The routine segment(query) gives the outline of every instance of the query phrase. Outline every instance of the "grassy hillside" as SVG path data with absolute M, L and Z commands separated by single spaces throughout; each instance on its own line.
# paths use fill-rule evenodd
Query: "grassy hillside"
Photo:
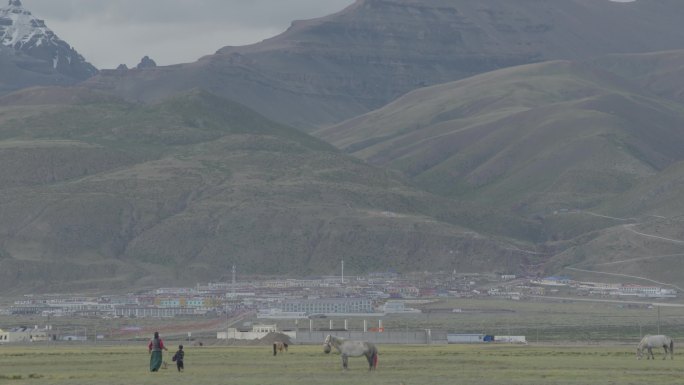
M 587 221 L 601 218 L 605 228 L 586 237 L 564 245 L 567 249 L 552 258 L 548 265 L 549 270 L 558 271 L 593 279 L 622 280 L 625 275 L 637 278 L 636 281 L 644 284 L 661 283 L 674 285 L 679 290 L 684 287 L 684 280 L 680 274 L 684 260 L 682 249 L 684 242 L 684 206 L 683 195 L 684 167 L 681 161 L 654 176 L 646 178 L 630 190 L 591 210 L 562 213 L 554 216 L 557 221 Z
M 28 89 L 0 99 L 0 158 L 5 166 L 0 172 L 0 283 L 3 288 L 50 290 L 66 288 L 127 288 L 225 278 L 234 263 L 245 273 L 298 275 L 334 273 L 342 258 L 351 273 L 376 270 L 436 270 L 526 272 L 529 267 L 545 266 L 548 273 L 593 274 L 600 267 L 602 273 L 633 275 L 642 270 L 643 260 L 653 260 L 643 278 L 676 284 L 678 240 L 683 240 L 681 186 L 684 158 L 684 108 L 676 99 L 604 70 L 561 60 L 511 68 L 412 92 L 381 109 L 315 133 L 342 150 L 293 128 L 272 122 L 245 107 L 198 90 L 148 105 L 138 105 L 89 88 Z M 668 222 L 667 226 L 654 226 L 655 217 Z
M 618 225 L 602 231 L 593 239 L 569 248 L 550 259 L 546 266 L 548 270 L 570 275 L 577 279 L 606 282 L 631 282 L 649 286 L 658 286 L 674 289 L 681 292 L 684 287 L 684 280 L 680 274 L 684 265 L 684 254 L 681 249 L 684 242 L 684 222 L 680 216 L 676 218 L 652 218 L 648 221 Z
M 233 263 L 244 273 L 297 275 L 334 273 L 342 258 L 351 273 L 381 269 L 418 270 L 426 267 L 464 271 L 517 268 L 527 257 L 510 238 L 527 239 L 538 233 L 538 223 L 455 202 L 418 190 L 395 172 L 372 167 L 296 129 L 276 124 L 243 107 L 198 90 L 153 105 L 141 106 L 111 99 L 60 104 L 41 104 L 47 93 L 37 89 L 35 98 L 25 95 L 23 104 L 0 108 L 0 158 L 9 165 L 0 172 L 0 284 L 4 289 L 103 288 L 161 285 L 225 278 Z M 489 221 L 502 224 L 494 229 L 486 225 Z
M 684 178 L 684 107 L 673 94 L 660 86 L 666 84 L 667 74 L 676 73 L 676 53 L 659 54 L 630 57 L 614 64 L 621 69 L 632 68 L 631 77 L 624 70 L 613 73 L 588 65 L 562 61 L 542 63 L 510 68 L 412 92 L 381 109 L 315 132 L 317 136 L 370 163 L 400 171 L 418 185 L 441 196 L 535 219 L 541 232 L 535 240 L 546 255 L 545 271 L 595 279 L 619 280 L 631 276 L 642 277 L 637 281 L 670 283 L 684 287 L 684 282 L 677 275 L 682 259 L 679 249 L 684 242 L 682 187 Z M 644 65 L 643 58 L 651 58 L 651 65 Z
M 661 96 L 673 99 L 679 102 L 684 102 L 684 50 L 678 50 L 652 52 L 637 54 L 615 54 L 597 57 L 587 61 L 590 65 L 602 68 L 631 81 L 641 87 Z
M 429 190 L 442 195 L 496 205 L 500 208 L 525 213 L 546 213 L 560 209 L 591 207 L 611 199 L 684 157 L 681 149 L 684 142 L 684 133 L 679 128 L 684 122 L 684 107 L 638 90 L 627 82 L 610 74 L 567 62 L 550 62 L 501 70 L 456 82 L 415 91 L 376 111 L 317 132 L 318 136 L 371 163 L 399 170 Z

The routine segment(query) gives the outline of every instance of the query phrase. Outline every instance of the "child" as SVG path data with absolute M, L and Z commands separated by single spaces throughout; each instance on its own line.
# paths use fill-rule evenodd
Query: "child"
M 176 362 L 177 368 L 180 373 L 184 370 L 184 364 L 183 359 L 184 361 L 184 356 L 183 345 L 179 345 L 179 349 L 178 350 L 174 355 L 172 359 L 172 360 Z

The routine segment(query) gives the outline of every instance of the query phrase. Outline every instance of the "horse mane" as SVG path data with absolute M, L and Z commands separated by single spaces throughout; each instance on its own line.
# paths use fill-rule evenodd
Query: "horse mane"
M 342 338 L 332 335 L 328 335 L 326 338 L 325 342 L 337 348 L 340 346 L 338 345 L 340 345 L 346 341 L 344 338 Z

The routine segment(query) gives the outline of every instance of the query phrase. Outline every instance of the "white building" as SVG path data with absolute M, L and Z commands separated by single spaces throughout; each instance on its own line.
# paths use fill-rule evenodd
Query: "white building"
M 672 298 L 676 297 L 677 291 L 670 289 L 664 289 L 660 287 L 656 286 L 627 285 L 623 285 L 618 291 L 618 295 L 623 296 L 631 296 L 657 298 L 661 298 L 665 297 Z
M 326 299 L 311 299 L 289 300 L 283 302 L 282 306 L 282 310 L 286 312 L 294 312 L 310 314 L 355 313 L 373 313 L 372 300 L 368 298 L 328 298 Z
M 382 307 L 382 313 L 420 313 L 422 312 L 418 309 L 406 307 L 404 301 L 387 301 Z
M 40 329 L 37 326 L 33 328 L 20 327 L 6 331 L 0 329 L 0 343 L 36 342 L 48 341 L 52 338 L 48 327 Z
M 254 324 L 251 331 L 241 331 L 235 328 L 229 328 L 227 332 L 217 332 L 217 339 L 254 340 L 261 339 L 272 333 L 280 333 L 286 335 L 292 339 L 296 338 L 296 331 L 279 331 L 276 324 L 269 325 L 263 324 Z

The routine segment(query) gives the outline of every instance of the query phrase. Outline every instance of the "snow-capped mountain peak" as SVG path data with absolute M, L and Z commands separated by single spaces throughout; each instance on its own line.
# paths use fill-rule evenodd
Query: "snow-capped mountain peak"
M 35 17 L 25 8 L 20 0 L 9 0 L 8 5 L 0 9 L 0 44 L 14 49 L 14 50 L 43 61 L 51 65 L 55 71 L 79 79 L 85 79 L 97 73 L 97 69 L 90 64 L 67 43 L 59 38 L 52 30 L 47 27 L 44 21 Z
M 3 45 L 12 47 L 16 49 L 22 49 L 25 45 L 32 46 L 39 46 L 45 43 L 49 40 L 58 40 L 57 36 L 45 25 L 44 21 L 36 18 L 27 10 L 23 6 L 20 0 L 9 0 L 9 4 L 7 7 L 0 9 L 0 41 Z

